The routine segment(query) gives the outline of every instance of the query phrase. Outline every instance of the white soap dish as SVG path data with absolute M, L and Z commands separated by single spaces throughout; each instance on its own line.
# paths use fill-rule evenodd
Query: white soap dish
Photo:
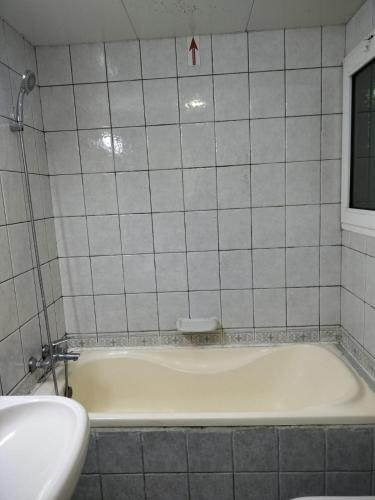
M 176 325 L 177 331 L 188 333 L 202 333 L 209 332 L 217 330 L 219 326 L 219 322 L 217 318 L 212 317 L 210 318 L 197 318 L 193 319 L 187 318 L 180 318 L 176 321 Z

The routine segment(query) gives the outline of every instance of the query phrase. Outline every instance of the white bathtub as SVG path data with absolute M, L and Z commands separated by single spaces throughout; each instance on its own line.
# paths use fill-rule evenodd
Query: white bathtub
M 83 351 L 78 362 L 70 363 L 70 384 L 73 388 L 73 397 L 87 409 L 92 427 L 151 426 L 219 426 L 311 424 L 352 424 L 375 423 L 375 394 L 357 374 L 333 345 L 312 345 L 291 344 L 283 346 L 234 348 L 228 347 L 167 349 L 163 348 L 113 349 L 88 349 Z M 51 384 L 47 381 L 38 389 L 39 393 L 51 392 Z

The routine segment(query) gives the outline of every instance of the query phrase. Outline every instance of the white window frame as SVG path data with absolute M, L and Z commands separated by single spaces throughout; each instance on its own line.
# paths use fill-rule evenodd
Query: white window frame
M 359 233 L 375 237 L 375 211 L 359 209 L 354 209 L 349 207 L 350 197 L 350 179 L 351 157 L 351 147 L 352 81 L 352 76 L 355 73 L 375 58 L 375 29 L 356 47 L 354 48 L 344 60 L 343 69 L 343 112 L 342 135 L 342 169 L 341 192 L 341 221 L 342 229 Z

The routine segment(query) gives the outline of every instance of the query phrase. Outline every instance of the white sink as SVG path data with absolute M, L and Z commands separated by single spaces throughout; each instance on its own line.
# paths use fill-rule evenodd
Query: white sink
M 0 396 L 0 500 L 68 500 L 73 493 L 85 460 L 87 450 L 89 434 L 89 425 L 86 411 L 79 403 L 63 397 L 53 396 Z

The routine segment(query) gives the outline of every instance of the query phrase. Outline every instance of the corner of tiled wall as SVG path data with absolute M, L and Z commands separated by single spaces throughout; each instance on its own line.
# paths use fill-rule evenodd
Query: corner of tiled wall
M 40 357 L 42 344 L 46 341 L 40 294 L 32 247 L 30 223 L 25 201 L 25 187 L 23 169 L 20 156 L 17 135 L 11 132 L 9 128 L 17 98 L 22 73 L 27 69 L 37 72 L 35 48 L 4 21 L 0 20 L 0 146 L 1 150 L 0 165 L 0 261 L 0 374 L 1 392 L 6 394 L 24 379 L 28 372 L 27 362 L 30 356 Z M 39 86 L 25 98 L 25 129 L 24 134 L 26 154 L 29 168 L 33 207 L 37 221 L 36 226 L 39 251 L 41 256 L 43 280 L 47 296 L 49 318 L 53 337 L 56 338 L 65 334 L 60 277 L 57 262 L 57 250 L 43 126 Z

